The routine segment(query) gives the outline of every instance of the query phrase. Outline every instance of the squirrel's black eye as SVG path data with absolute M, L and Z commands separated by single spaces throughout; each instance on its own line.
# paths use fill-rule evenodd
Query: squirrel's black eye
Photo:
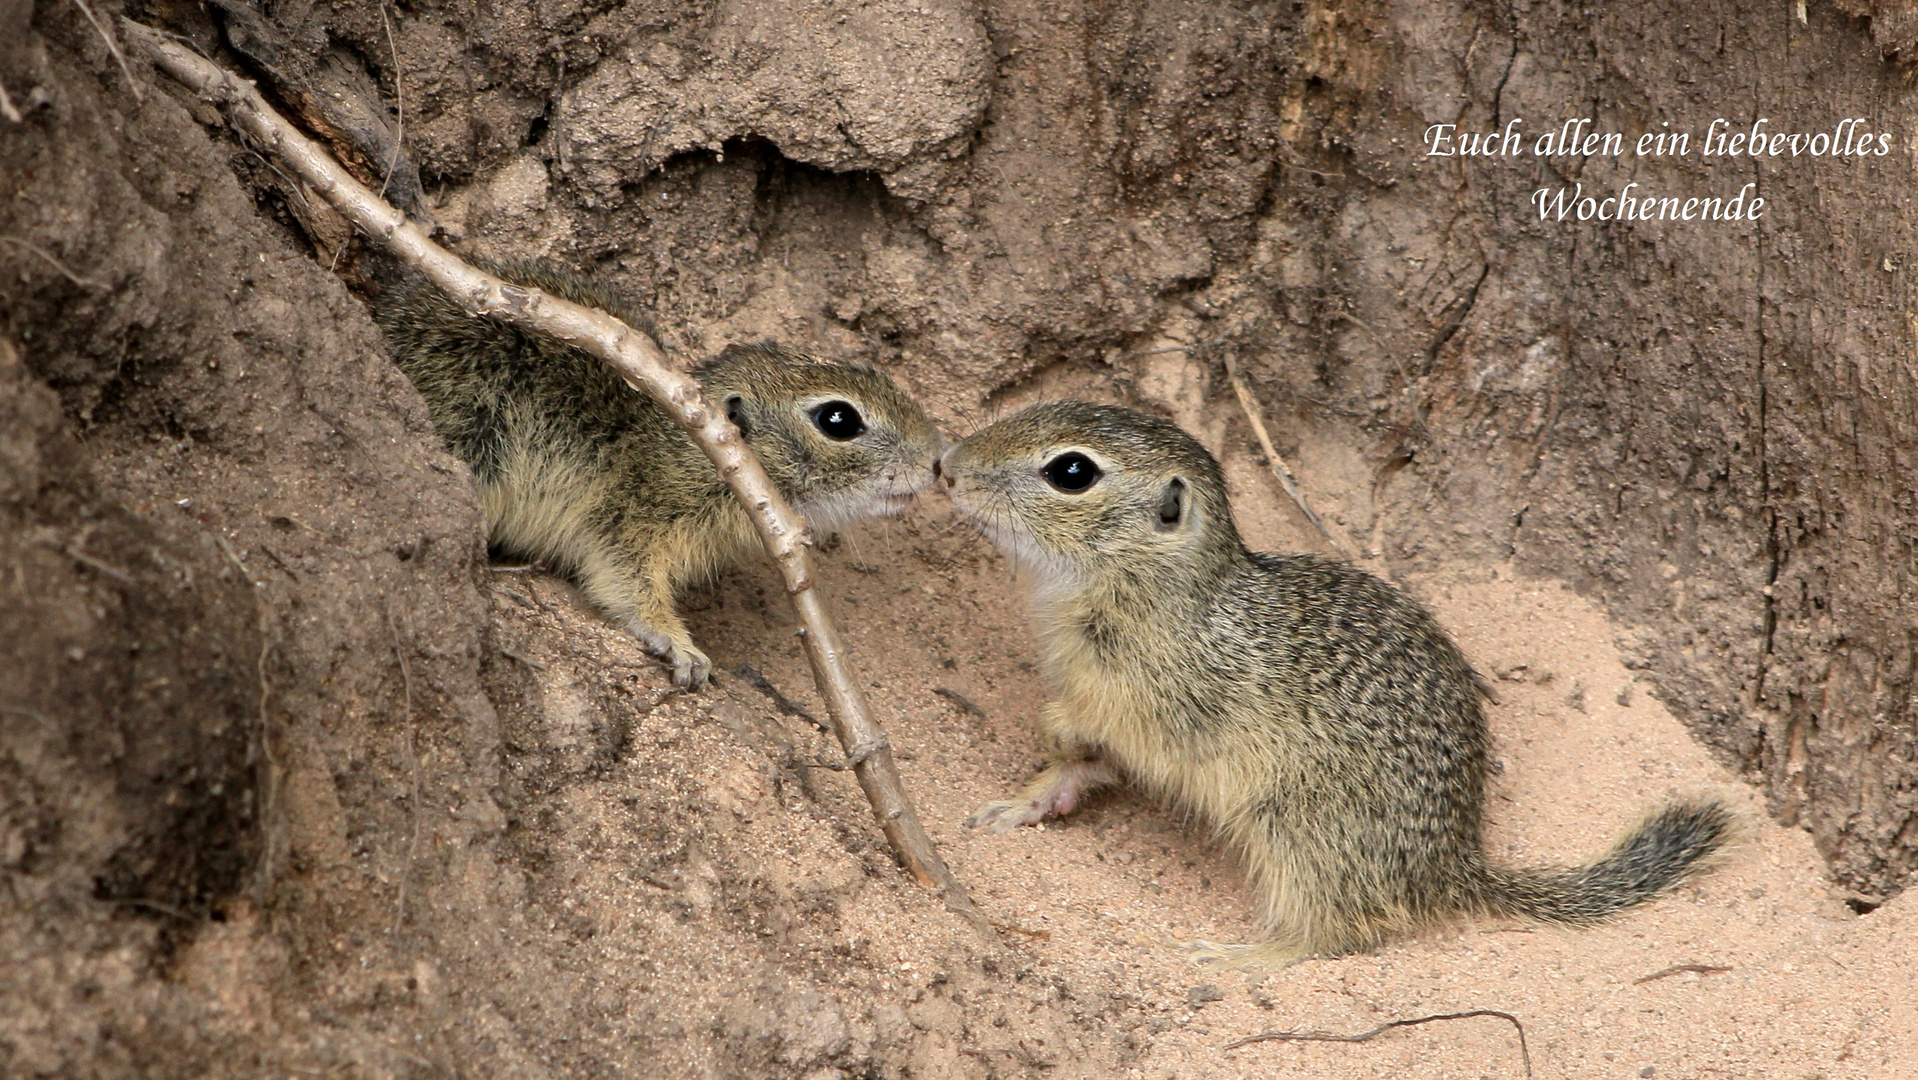
M 822 434 L 835 441 L 848 441 L 859 436 L 867 430 L 866 425 L 857 409 L 847 401 L 833 400 L 815 407 L 812 412 L 813 421 Z
M 1089 489 L 1102 476 L 1102 472 L 1090 458 L 1080 452 L 1067 452 L 1053 459 L 1044 466 L 1042 473 L 1050 484 L 1058 490 L 1068 493 L 1078 493 Z

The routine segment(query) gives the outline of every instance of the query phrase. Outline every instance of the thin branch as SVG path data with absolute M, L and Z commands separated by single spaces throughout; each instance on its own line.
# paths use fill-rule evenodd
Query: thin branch
M 1302 162 L 1294 155 L 1286 155 L 1284 162 L 1287 167 L 1318 177 L 1330 179 L 1346 179 L 1346 174 L 1342 172 L 1325 172 L 1311 168 Z
M 790 699 L 773 684 L 768 677 L 750 665 L 741 664 L 734 669 L 734 673 L 768 698 L 779 712 L 804 721 L 820 731 L 827 731 L 827 727 L 810 714 L 807 710 Z
M 1348 1035 L 1320 1032 L 1267 1032 L 1239 1039 L 1225 1045 L 1222 1049 L 1228 1051 L 1264 1041 L 1283 1041 L 1361 1043 L 1366 1042 L 1390 1030 L 1434 1022 L 1456 1020 L 1486 1016 L 1496 1017 L 1510 1022 L 1517 1031 L 1525 1075 L 1529 1078 L 1533 1073 L 1525 1032 L 1522 1024 L 1515 1015 L 1498 1010 L 1478 1009 L 1463 1012 L 1431 1015 L 1409 1019 L 1395 1020 L 1358 1034 Z
M 1281 487 L 1304 517 L 1308 520 L 1335 551 L 1349 561 L 1353 555 L 1328 529 L 1318 515 L 1310 508 L 1285 462 L 1276 449 L 1264 422 L 1262 409 L 1238 374 L 1234 360 L 1228 352 L 1225 361 L 1228 378 L 1246 418 Z
M 99 34 L 123 73 L 136 101 L 144 102 L 143 92 L 135 80 L 124 55 L 118 44 L 108 29 L 95 15 L 85 0 L 72 0 L 75 5 Z
M 327 202 L 400 261 L 418 271 L 469 312 L 549 335 L 607 361 L 632 387 L 650 395 L 711 459 L 718 473 L 746 508 L 796 607 L 809 660 L 837 734 L 896 858 L 920 884 L 939 889 L 947 906 L 981 928 L 987 925 L 933 847 L 900 783 L 892 752 L 847 664 L 844 645 L 815 588 L 809 553 L 811 536 L 803 519 L 787 504 L 722 410 L 714 410 L 696 380 L 671 368 L 655 341 L 611 316 L 480 272 L 432 241 L 425 231 L 346 172 L 330 155 L 272 110 L 251 86 L 149 28 L 128 21 L 125 30 L 168 75 L 228 112 L 234 125 L 271 150 Z
M 131 907 L 156 912 L 190 924 L 198 921 L 191 915 L 176 907 L 145 898 L 114 898 L 107 902 L 118 906 Z
M 1728 973 L 1734 969 L 1728 966 L 1718 966 L 1690 963 L 1672 966 L 1634 980 L 1633 985 L 1640 985 L 1683 973 L 1693 973 L 1701 976 Z
M 548 665 L 543 662 L 504 647 L 499 647 L 498 650 L 502 655 L 536 671 L 543 671 L 548 670 Z
M 990 718 L 983 708 L 964 695 L 945 687 L 934 687 L 931 692 L 949 701 L 962 711 L 974 716 L 980 720 L 989 722 Z

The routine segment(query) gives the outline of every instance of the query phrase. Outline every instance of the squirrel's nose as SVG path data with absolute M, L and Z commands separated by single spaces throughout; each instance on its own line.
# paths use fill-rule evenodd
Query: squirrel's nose
M 949 490 L 956 486 L 956 479 L 951 470 L 948 460 L 955 451 L 956 447 L 947 449 L 944 454 L 933 462 L 933 473 L 935 482 L 942 481 Z

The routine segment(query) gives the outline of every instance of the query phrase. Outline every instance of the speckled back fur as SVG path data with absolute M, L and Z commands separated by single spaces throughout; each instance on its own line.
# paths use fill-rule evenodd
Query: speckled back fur
M 1525 870 L 1488 866 L 1481 837 L 1489 739 L 1473 670 L 1434 618 L 1400 590 L 1359 568 L 1311 555 L 1250 553 L 1238 538 L 1217 464 L 1196 440 L 1164 420 L 1112 406 L 1062 402 L 1030 407 L 967 438 L 945 458 L 954 497 L 1004 549 L 1036 576 L 1035 615 L 1043 660 L 1055 692 L 1041 723 L 1062 748 L 1051 790 L 1028 792 L 1040 802 L 1082 760 L 1107 759 L 1135 783 L 1203 815 L 1243 852 L 1272 940 L 1217 957 L 1258 966 L 1367 948 L 1383 939 L 1457 914 L 1495 912 L 1575 924 L 1595 921 L 1667 889 L 1724 842 L 1732 826 L 1728 811 L 1714 801 L 1678 804 L 1648 819 L 1609 856 L 1586 868 Z M 1043 480 L 1044 464 L 1067 452 L 1087 454 L 1103 472 L 1088 491 L 1065 493 Z M 1176 497 L 1184 516 L 1169 524 L 1160 508 Z

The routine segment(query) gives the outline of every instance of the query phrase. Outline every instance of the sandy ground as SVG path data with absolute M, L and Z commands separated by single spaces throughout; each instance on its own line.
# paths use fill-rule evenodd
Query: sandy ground
M 1489 710 L 1499 769 L 1489 806 L 1493 855 L 1515 862 L 1577 862 L 1595 857 L 1642 812 L 1680 792 L 1717 791 L 1744 811 L 1750 834 L 1720 866 L 1678 892 L 1598 929 L 1578 931 L 1474 921 L 1359 957 L 1307 962 L 1263 978 L 1196 968 L 1177 949 L 1191 939 L 1244 940 L 1254 933 L 1241 871 L 1198 825 L 1129 792 L 1100 796 L 1067 821 L 992 837 L 959 824 L 979 804 L 1018 789 L 1042 756 L 1032 723 L 1042 692 L 1025 623 L 1023 590 L 1002 559 L 938 502 L 906 520 L 868 524 L 825 546 L 820 573 L 927 828 L 1021 965 L 1020 985 L 1051 985 L 1043 996 L 1016 999 L 942 971 L 979 953 L 962 928 L 883 870 L 847 862 L 846 827 L 870 832 L 868 814 L 848 773 L 811 770 L 812 815 L 770 813 L 764 788 L 714 745 L 697 781 L 739 807 L 731 840 L 753 854 L 755 890 L 831 897 L 838 941 L 810 941 L 803 915 L 791 929 L 794 961 L 828 971 L 841 955 L 879 972 L 878 995 L 899 994 L 916 1029 L 955 1033 L 949 1045 L 932 1038 L 915 1076 L 1099 1076 L 1117 1073 L 1140 1077 L 1524 1077 L 1518 1034 L 1508 1021 L 1486 1016 L 1394 1030 L 1362 1045 L 1271 1041 L 1229 1050 L 1231 1041 L 1266 1031 L 1361 1032 L 1392 1020 L 1487 1008 L 1519 1018 L 1535 1077 L 1892 1077 L 1918 1074 L 1918 923 L 1909 894 L 1860 917 L 1830 887 L 1808 835 L 1766 819 L 1755 793 L 1718 766 L 1620 661 L 1605 614 L 1558 582 L 1516 579 L 1508 566 L 1409 582 L 1501 693 Z M 822 716 L 769 570 L 753 566 L 687 598 L 689 620 L 723 672 L 750 663 L 790 698 Z M 604 911 L 605 942 L 617 942 L 622 917 L 648 890 L 593 864 L 616 859 L 614 850 L 581 841 L 573 855 L 581 912 Z M 1228 458 L 1239 516 L 1250 540 L 1265 547 L 1302 543 L 1254 467 Z M 675 708 L 717 718 L 766 701 L 736 678 L 639 721 L 639 740 Z M 578 789 L 567 808 L 597 838 L 634 828 L 618 812 L 619 790 Z M 644 661 L 581 606 L 559 603 L 565 636 L 587 635 L 628 667 Z M 965 1056 L 959 1031 L 1011 1028 L 1000 1062 Z M 797 720 L 784 721 L 798 758 L 834 759 L 835 744 Z M 1041 1019 L 1100 1033 L 1102 1054 L 1082 1053 Z M 509 587 L 564 601 L 565 587 L 545 576 L 515 575 Z M 717 1004 L 748 968 L 707 985 Z M 742 888 L 711 876 L 691 893 Z
M 889 719 L 907 781 L 931 832 L 980 903 L 1026 948 L 1081 981 L 1131 994 L 1152 1018 L 1139 1077 L 1274 1076 L 1524 1076 L 1515 1030 L 1489 1016 L 1395 1031 L 1362 1046 L 1271 1042 L 1228 1051 L 1226 1042 L 1268 1030 L 1359 1032 L 1394 1019 L 1483 1008 L 1511 1012 L 1523 1021 L 1535 1076 L 1891 1077 L 1918 1071 L 1918 1006 L 1913 1000 L 1918 934 L 1908 895 L 1860 918 L 1830 888 L 1808 835 L 1772 824 L 1753 792 L 1726 773 L 1620 662 L 1603 612 L 1556 582 L 1439 579 L 1413 583 L 1482 671 L 1497 674 L 1501 701 L 1489 708 L 1501 772 L 1490 801 L 1492 852 L 1514 862 L 1581 861 L 1597 855 L 1646 808 L 1679 792 L 1720 791 L 1751 820 L 1751 835 L 1721 867 L 1674 895 L 1607 926 L 1585 932 L 1477 922 L 1356 958 L 1309 962 L 1261 980 L 1194 968 L 1175 948 L 1189 939 L 1244 940 L 1251 932 L 1248 900 L 1235 862 L 1165 808 L 1126 793 L 1103 798 L 1068 821 L 999 837 L 973 834 L 958 824 L 978 804 L 1017 789 L 1040 754 L 1030 721 L 1040 700 L 1017 596 L 1004 566 L 991 557 L 957 571 L 957 604 L 943 583 L 894 583 L 891 571 L 925 561 L 901 526 L 876 526 L 827 558 L 849 634 L 878 701 L 924 703 Z M 797 663 L 779 659 L 765 668 L 785 688 L 806 685 Z M 987 718 L 965 715 L 931 692 L 936 685 L 978 704 Z M 864 933 L 886 939 L 885 911 Z

